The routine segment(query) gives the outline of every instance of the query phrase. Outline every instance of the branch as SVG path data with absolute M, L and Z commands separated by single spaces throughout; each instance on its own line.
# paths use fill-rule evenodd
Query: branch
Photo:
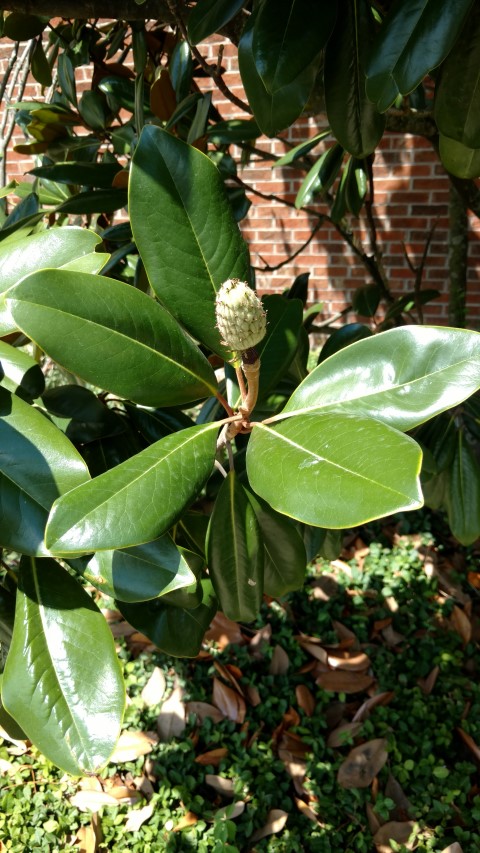
M 259 272 L 273 272 L 278 270 L 295 259 L 298 255 L 302 253 L 314 238 L 323 224 L 323 220 L 319 219 L 307 240 L 291 255 L 284 259 L 284 260 L 273 266 L 267 264 L 263 267 L 252 267 Z M 260 254 L 259 257 L 263 260 Z

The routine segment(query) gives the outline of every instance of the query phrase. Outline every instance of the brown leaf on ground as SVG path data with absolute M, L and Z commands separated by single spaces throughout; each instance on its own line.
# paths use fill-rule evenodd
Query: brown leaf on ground
M 333 575 L 325 574 L 315 580 L 311 585 L 312 594 L 315 599 L 327 602 L 339 592 L 339 585 Z
M 78 784 L 79 790 L 103 791 L 102 783 L 98 777 L 94 776 L 88 777 L 83 777 L 79 780 Z
M 292 779 L 295 790 L 301 796 L 305 795 L 304 785 L 306 774 L 306 761 L 298 759 L 294 759 L 291 753 L 288 750 L 280 749 L 278 751 L 278 755 Z
M 394 629 L 392 624 L 389 624 L 381 633 L 383 638 L 388 646 L 392 648 L 399 645 L 406 640 L 405 636 L 398 632 Z
M 307 686 L 303 684 L 298 684 L 295 689 L 296 700 L 298 705 L 308 717 L 312 716 L 315 710 L 315 700 L 313 695 Z
M 460 736 L 466 745 L 478 761 L 480 761 L 480 748 L 474 740 L 465 730 L 460 727 L 457 727 L 457 731 Z
M 141 693 L 141 697 L 144 703 L 147 707 L 151 707 L 160 703 L 164 695 L 166 687 L 166 680 L 163 671 L 158 667 L 155 666 L 148 680 Z
M 225 758 L 228 754 L 228 748 L 216 748 L 214 749 L 200 754 L 195 758 L 195 762 L 203 766 L 218 766 L 223 758 Z
M 250 640 L 249 645 L 249 653 L 256 658 L 263 658 L 265 654 L 265 650 L 270 644 L 272 633 L 272 628 L 270 623 L 268 623 L 255 633 Z
M 362 728 L 362 722 L 348 722 L 340 725 L 329 734 L 327 741 L 327 746 L 331 748 L 338 748 L 344 746 L 347 740 L 349 740 L 357 735 Z
M 317 660 L 327 665 L 327 653 L 321 644 L 321 640 L 318 638 L 305 635 L 297 635 L 295 638 L 301 647 L 309 654 Z
M 326 691 L 336 692 L 353 693 L 363 692 L 373 685 L 376 679 L 372 676 L 353 672 L 333 671 L 320 673 L 316 680 L 316 684 Z
M 385 787 L 385 796 L 390 797 L 394 802 L 396 807 L 391 816 L 396 820 L 401 821 L 408 820 L 413 810 L 412 805 L 405 794 L 400 784 L 391 773 L 390 774 Z
M 213 703 L 221 710 L 225 717 L 237 723 L 243 724 L 246 714 L 246 704 L 244 699 L 234 690 L 221 682 L 218 678 L 213 678 Z
M 198 817 L 194 813 L 190 811 L 186 813 L 172 829 L 173 832 L 177 832 L 194 825 L 198 822 Z
M 387 692 L 376 693 L 364 702 L 362 704 L 356 712 L 353 718 L 353 722 L 363 721 L 367 719 L 373 709 L 379 705 L 383 706 L 389 704 L 396 694 L 392 691 L 385 691 Z
M 230 819 L 235 819 L 243 813 L 245 809 L 246 803 L 245 801 L 236 801 L 235 803 L 225 806 L 216 811 L 214 817 L 215 820 Z
M 340 785 L 345 788 L 364 788 L 369 786 L 375 777 L 385 764 L 388 758 L 387 743 L 387 738 L 376 738 L 352 749 L 347 757 L 340 767 L 337 774 L 337 780 Z
M 442 850 L 441 853 L 463 853 L 463 850 L 461 846 L 458 842 L 454 842 Z
M 353 644 L 352 648 L 360 648 L 360 645 L 358 639 L 354 633 L 342 623 L 336 620 L 332 620 L 332 626 L 340 641 L 345 640 L 352 640 Z
M 226 666 L 215 660 L 214 665 L 215 670 L 228 682 L 230 683 L 234 690 L 236 690 L 239 694 L 245 698 L 244 691 L 238 680 L 242 677 L 242 672 L 238 667 L 234 667 L 230 665 Z
M 474 571 L 469 571 L 467 575 L 467 579 L 469 584 L 475 588 L 480 590 L 480 572 Z
M 249 703 L 252 707 L 256 707 L 261 704 L 261 699 L 259 691 L 254 685 L 248 685 L 246 689 L 246 697 Z
M 297 807 L 300 812 L 306 817 L 310 820 L 318 825 L 323 826 L 318 816 L 312 808 L 302 799 L 298 798 L 294 798 Z
M 470 620 L 462 608 L 454 605 L 452 613 L 449 621 L 452 628 L 461 638 L 465 645 L 471 640 L 472 632 L 472 626 Z
M 74 848 L 80 853 L 94 853 L 97 849 L 97 841 L 94 829 L 90 826 L 82 826 L 78 831 L 75 840 L 76 847 Z
M 187 714 L 194 714 L 199 722 L 203 723 L 205 719 L 212 719 L 212 721 L 216 723 L 222 721 L 225 717 L 221 710 L 209 703 L 197 701 L 190 701 L 192 702 L 187 702 L 185 706 Z
M 240 644 L 244 642 L 244 639 L 238 624 L 229 619 L 222 613 L 219 610 L 212 621 L 204 639 L 216 643 L 220 650 L 224 650 L 229 644 Z
M 363 672 L 369 669 L 371 662 L 369 658 L 365 653 L 357 652 L 352 653 L 346 652 L 338 652 L 336 653 L 328 654 L 328 665 L 334 669 L 356 672 Z
M 185 706 L 183 700 L 184 692 L 182 688 L 177 686 L 163 703 L 159 714 L 157 718 L 157 730 L 161 740 L 165 742 L 170 740 L 175 737 L 179 737 L 183 732 L 186 726 L 185 715 Z
M 403 822 L 391 821 L 381 826 L 374 836 L 372 837 L 378 853 L 393 853 L 393 849 L 390 843 L 391 839 L 398 845 L 404 845 L 409 850 L 413 850 L 419 845 L 415 838 L 409 842 L 410 837 L 415 832 L 417 825 L 412 821 Z
M 367 818 L 370 830 L 373 836 L 379 830 L 382 824 L 378 816 L 374 810 L 373 804 L 367 801 L 366 808 Z
M 272 658 L 269 667 L 269 673 L 272 675 L 283 675 L 287 673 L 290 666 L 290 661 L 288 656 L 284 649 L 278 644 L 274 648 Z
M 125 785 L 115 785 L 111 786 L 105 785 L 105 792 L 123 804 L 130 804 L 135 805 L 141 797 L 141 793 L 133 788 L 130 788 Z
M 440 669 L 438 665 L 434 667 L 426 678 L 421 678 L 417 680 L 417 684 L 425 695 L 430 695 L 434 687 L 440 671 Z
M 120 802 L 114 797 L 102 791 L 86 790 L 79 790 L 73 796 L 68 799 L 70 803 L 81 811 L 89 811 L 93 813 L 98 811 L 105 806 L 119 806 Z
M 264 825 L 253 833 L 249 840 L 251 844 L 255 843 L 263 838 L 281 831 L 284 827 L 288 819 L 288 813 L 279 809 L 271 809 L 268 814 Z
M 139 757 L 148 754 L 158 742 L 159 738 L 155 732 L 129 731 L 124 731 L 120 736 L 119 740 L 113 754 L 110 759 L 110 763 L 122 763 L 135 760 Z
M 296 734 L 289 731 L 284 731 L 281 740 L 279 744 L 279 748 L 288 750 L 294 757 L 304 758 L 307 753 L 311 751 L 311 747 L 304 743 L 299 735 Z
M 205 783 L 214 789 L 218 793 L 225 797 L 234 797 L 234 780 L 217 775 L 211 774 L 205 774 Z
M 143 824 L 150 819 L 154 811 L 154 807 L 151 803 L 139 809 L 131 810 L 127 815 L 127 820 L 123 828 L 126 831 L 138 831 Z

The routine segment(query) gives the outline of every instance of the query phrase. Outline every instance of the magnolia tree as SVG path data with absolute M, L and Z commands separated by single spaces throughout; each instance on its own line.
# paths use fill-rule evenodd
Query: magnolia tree
M 423 505 L 421 477 L 438 502 L 450 505 L 462 542 L 476 537 L 480 491 L 462 405 L 480 386 L 480 336 L 470 330 L 404 325 L 401 302 L 380 334 L 349 328 L 332 334 L 310 373 L 305 280 L 297 280 L 284 295 L 255 296 L 248 249 L 238 224 L 243 204 L 230 180 L 237 170 L 229 150 L 232 141 L 244 146 L 262 132 L 271 136 L 294 121 L 319 89 L 323 89 L 335 145 L 313 163 L 319 203 L 333 202 L 333 218 L 347 230 L 347 210 L 361 206 L 371 175 L 371 155 L 383 132 L 390 104 L 419 85 L 426 73 L 441 65 L 436 112 L 443 162 L 467 183 L 477 173 L 476 88 L 459 79 L 454 59 L 476 33 L 468 58 L 478 50 L 479 15 L 470 2 L 397 2 L 384 19 L 387 5 L 357 2 L 317 4 L 264 0 L 247 16 L 244 2 L 199 0 L 193 8 L 168 6 L 161 26 L 138 19 L 143 7 L 130 3 L 124 17 L 103 28 L 66 21 L 52 25 L 51 50 L 45 55 L 40 36 L 55 10 L 36 2 L 37 16 L 13 12 L 3 21 L 7 37 L 32 39 L 31 68 L 49 84 L 51 65 L 59 73 L 50 104 L 21 103 L 18 117 L 33 140 L 24 144 L 46 158 L 33 172 L 37 180 L 5 220 L 0 233 L 0 358 L 2 373 L 0 392 L 0 536 L 4 569 L 0 589 L 1 691 L 0 724 L 12 735 L 28 736 L 47 757 L 72 774 L 96 773 L 108 760 L 119 733 L 126 696 L 112 636 L 101 609 L 111 599 L 126 619 L 168 655 L 195 656 L 216 611 L 247 624 L 256 618 L 264 595 L 280 597 L 302 585 L 307 562 L 322 550 L 332 552 L 340 530 Z M 225 28 L 239 44 L 240 68 L 253 118 L 223 123 L 208 98 L 196 91 L 189 45 Z M 86 58 L 114 56 L 131 37 L 136 77 L 97 75 L 96 86 L 77 99 L 73 68 Z M 128 221 L 113 226 L 106 214 L 125 205 L 128 184 Z M 69 213 L 92 215 L 89 229 L 68 224 Z M 429 427 L 438 453 L 421 453 Z M 312 150 L 318 139 L 290 153 L 293 160 Z M 345 162 L 334 200 L 326 193 Z M 477 516 L 465 523 L 467 504 Z M 118 118 L 129 107 L 131 119 Z

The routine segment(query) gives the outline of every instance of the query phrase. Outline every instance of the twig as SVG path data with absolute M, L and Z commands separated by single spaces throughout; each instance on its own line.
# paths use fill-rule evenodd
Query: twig
M 276 265 L 272 266 L 267 264 L 263 267 L 254 267 L 252 268 L 260 272 L 272 272 L 281 268 L 295 259 L 298 255 L 302 253 L 314 238 L 323 224 L 323 220 L 319 220 L 313 229 L 308 239 L 291 255 Z
M 12 98 L 15 86 L 18 79 L 17 101 L 20 101 L 24 92 L 30 68 L 30 58 L 36 42 L 35 39 L 31 39 L 25 48 L 19 60 L 17 60 L 16 66 L 6 93 L 6 107 L 0 128 L 0 155 L 1 159 L 0 168 L 0 186 L 6 185 L 6 172 L 7 150 L 14 131 L 15 123 L 15 112 L 10 106 L 10 102 Z

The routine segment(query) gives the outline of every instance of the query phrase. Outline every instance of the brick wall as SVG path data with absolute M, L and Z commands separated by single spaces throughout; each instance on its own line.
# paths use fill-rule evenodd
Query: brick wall
M 447 288 L 448 280 L 447 249 L 449 185 L 441 166 L 427 141 L 418 136 L 385 134 L 375 160 L 375 211 L 379 246 L 383 254 L 383 262 L 392 291 L 397 295 L 413 289 L 414 277 L 405 258 L 405 249 L 413 265 L 420 262 L 428 233 L 435 226 L 424 272 L 424 286 L 438 289 L 443 295 L 425 309 L 425 321 L 433 323 L 447 323 Z M 365 268 L 331 224 L 324 224 L 301 254 L 275 271 L 264 271 L 265 265 L 276 267 L 294 253 L 309 237 L 316 220 L 283 204 L 249 193 L 252 204 L 247 218 L 242 221 L 242 232 L 249 243 L 259 290 L 281 292 L 299 273 L 310 272 L 310 300 L 324 303 L 325 317 L 344 308 L 356 287 L 370 282 Z M 266 195 L 274 194 L 292 203 L 303 177 L 301 172 L 290 167 L 271 169 L 273 160 L 263 160 L 254 155 L 241 173 L 242 181 Z M 470 219 L 470 236 L 468 282 L 468 313 L 470 326 L 480 328 L 480 280 L 478 266 L 480 255 L 480 223 L 473 215 Z M 300 120 L 283 135 L 288 142 L 295 144 L 317 133 L 326 123 L 325 117 Z M 236 50 L 226 43 L 222 62 L 226 70 L 224 78 L 232 92 L 244 98 L 236 62 Z M 212 89 L 214 103 L 225 119 L 246 116 L 205 79 L 202 83 L 205 89 Z M 33 159 L 9 151 L 7 163 L 7 180 L 21 175 L 34 165 Z M 282 140 L 260 138 L 255 146 L 270 155 L 282 155 L 287 149 Z M 357 220 L 351 220 L 352 229 L 368 251 L 369 243 L 364 214 Z M 217 61 L 219 40 L 212 39 L 200 50 L 211 61 Z M 44 95 L 38 85 L 29 80 L 23 99 L 42 99 Z M 5 40 L 0 46 L 0 80 L 12 45 Z M 78 88 L 89 80 L 89 68 L 81 68 L 76 71 Z M 23 134 L 17 130 L 14 141 L 23 140 Z

